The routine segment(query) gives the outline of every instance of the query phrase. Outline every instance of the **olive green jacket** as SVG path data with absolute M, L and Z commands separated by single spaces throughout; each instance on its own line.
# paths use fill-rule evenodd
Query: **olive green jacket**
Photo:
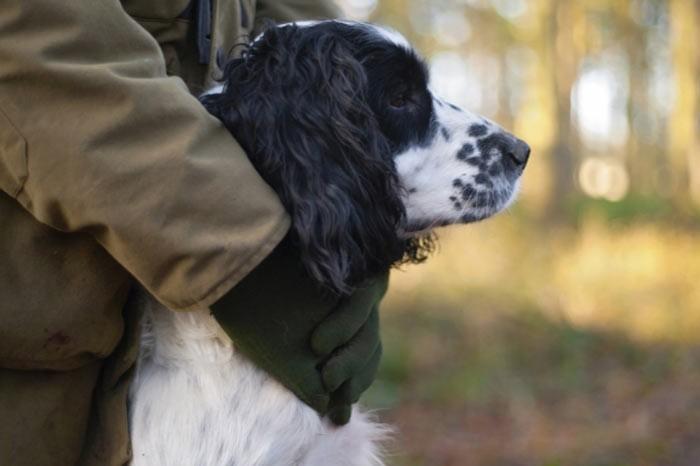
M 160 301 L 176 311 L 208 307 L 255 267 L 285 235 L 290 221 L 273 191 L 261 180 L 234 139 L 191 95 L 209 87 L 217 73 L 217 53 L 228 52 L 265 17 L 280 21 L 331 16 L 335 12 L 324 1 L 211 0 L 212 18 L 209 57 L 198 55 L 196 28 L 186 0 L 1 0 L 0 5 L 0 465 L 124 464 L 130 456 L 126 426 L 126 393 L 137 347 L 137 317 L 129 294 L 135 279 Z

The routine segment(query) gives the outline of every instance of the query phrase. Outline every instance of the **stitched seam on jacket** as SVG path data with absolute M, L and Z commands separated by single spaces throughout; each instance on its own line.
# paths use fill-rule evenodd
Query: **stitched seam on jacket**
M 27 144 L 27 140 L 5 111 L 0 106 L 0 120 L 4 120 L 9 126 L 9 128 L 19 140 L 21 145 L 22 169 L 20 173 L 13 173 L 17 178 L 17 185 L 12 193 L 7 193 L 12 196 L 15 200 L 23 190 L 27 180 L 28 176 Z

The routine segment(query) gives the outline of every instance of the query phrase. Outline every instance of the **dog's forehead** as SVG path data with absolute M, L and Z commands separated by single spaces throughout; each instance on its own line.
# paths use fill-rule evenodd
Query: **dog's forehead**
M 335 23 L 343 24 L 348 26 L 362 28 L 371 32 L 393 44 L 406 49 L 412 49 L 412 47 L 406 38 L 399 32 L 389 27 L 370 23 L 346 20 L 309 20 L 303 21 L 283 23 L 277 27 L 284 27 L 293 25 L 302 28 L 317 26 L 323 24 L 331 24 Z M 260 39 L 264 33 L 262 33 L 255 38 L 254 42 Z

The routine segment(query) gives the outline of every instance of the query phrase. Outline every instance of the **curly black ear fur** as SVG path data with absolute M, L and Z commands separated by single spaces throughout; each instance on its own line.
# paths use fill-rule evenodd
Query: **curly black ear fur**
M 264 34 L 247 49 L 241 58 L 230 61 L 224 69 L 224 89 L 222 93 L 204 96 L 202 100 L 207 109 L 221 120 L 242 146 L 263 178 L 275 189 L 292 218 L 292 239 L 300 249 L 302 262 L 308 272 L 318 281 L 338 293 L 348 293 L 364 279 L 381 272 L 405 258 L 422 261 L 428 241 L 402 239 L 398 234 L 404 222 L 405 213 L 400 197 L 400 189 L 389 146 L 366 99 L 368 84 L 362 64 L 353 56 L 350 44 L 339 34 L 294 26 L 268 27 Z

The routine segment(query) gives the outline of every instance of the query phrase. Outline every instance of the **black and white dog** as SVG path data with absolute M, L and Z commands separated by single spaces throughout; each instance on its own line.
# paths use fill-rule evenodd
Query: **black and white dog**
M 423 260 L 430 249 L 432 228 L 449 224 L 474 222 L 492 216 L 513 202 L 530 150 L 526 144 L 485 119 L 441 100 L 428 89 L 428 70 L 405 39 L 396 32 L 370 24 L 338 21 L 300 23 L 271 27 L 249 45 L 244 55 L 225 66 L 223 88 L 202 98 L 203 104 L 227 126 L 249 155 L 260 174 L 276 190 L 292 218 L 292 238 L 299 247 L 305 268 L 319 283 L 340 294 L 351 292 L 357 283 L 398 263 Z M 377 446 L 386 430 L 356 408 L 349 424 L 336 429 L 295 396 L 240 355 L 207 310 L 189 313 L 173 313 L 150 299 L 137 373 L 131 392 L 130 421 L 134 465 L 203 466 L 351 466 L 382 465 Z

